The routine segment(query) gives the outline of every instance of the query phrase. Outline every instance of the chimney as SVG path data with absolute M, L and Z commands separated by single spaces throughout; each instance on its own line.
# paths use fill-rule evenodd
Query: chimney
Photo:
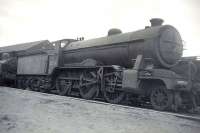
M 157 26 L 161 26 L 164 21 L 163 19 L 159 18 L 153 18 L 150 20 L 151 26 L 152 27 Z

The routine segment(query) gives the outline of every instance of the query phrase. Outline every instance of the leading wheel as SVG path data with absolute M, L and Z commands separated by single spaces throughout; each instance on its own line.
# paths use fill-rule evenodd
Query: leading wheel
M 173 97 L 172 92 L 171 92 L 168 90 L 167 89 L 165 86 L 162 85 L 154 87 L 151 93 L 150 97 L 150 101 L 154 109 L 161 111 L 167 110 L 171 108 L 172 106 Z
M 81 97 L 85 99 L 92 99 L 96 96 L 98 95 L 99 90 L 99 86 L 97 82 L 97 75 L 93 72 L 85 72 L 81 75 L 80 82 L 80 87 L 79 89 Z
M 122 89 L 120 85 L 121 83 L 121 77 L 118 75 L 114 73 L 112 74 L 106 75 L 104 78 L 104 82 L 105 86 L 103 90 L 103 95 L 106 101 L 110 103 L 114 103 L 114 104 L 122 102 L 125 97 L 125 93 Z
M 69 94 L 69 93 L 71 89 L 72 84 L 70 80 L 66 78 L 68 77 L 64 74 L 62 74 L 58 76 L 56 80 L 56 88 L 58 92 L 59 95 L 64 95 L 62 96 Z

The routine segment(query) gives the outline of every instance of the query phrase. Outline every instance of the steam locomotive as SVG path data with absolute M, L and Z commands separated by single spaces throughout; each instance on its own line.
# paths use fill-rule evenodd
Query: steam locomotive
M 56 90 L 59 95 L 70 95 L 79 96 L 85 99 L 94 99 L 99 97 L 104 99 L 110 103 L 116 103 L 140 101 L 149 102 L 155 110 L 177 110 L 181 108 L 194 109 L 200 105 L 200 83 L 198 79 L 199 67 L 199 61 L 193 58 L 182 58 L 183 46 L 181 37 L 177 29 L 170 25 L 162 25 L 163 21 L 164 20 L 156 18 L 150 20 L 152 26 L 146 27 L 144 29 L 127 33 L 123 33 L 118 29 L 109 29 L 108 36 L 89 40 L 84 40 L 64 39 L 49 43 L 49 42 L 36 49 L 29 49 L 22 52 L 17 52 L 14 60 L 18 60 L 13 64 L 16 68 L 16 72 L 14 80 L 18 88 L 29 88 L 30 90 L 46 92 Z M 2 63 L 1 66 L 5 65 L 7 63 Z

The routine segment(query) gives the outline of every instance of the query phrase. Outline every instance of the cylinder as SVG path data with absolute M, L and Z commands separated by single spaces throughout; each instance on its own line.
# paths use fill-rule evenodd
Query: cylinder
M 146 58 L 151 58 L 155 66 L 169 68 L 175 65 L 182 55 L 183 47 L 181 36 L 175 28 L 169 25 L 164 25 L 162 26 L 154 26 L 149 28 L 127 33 L 120 33 L 115 35 L 98 38 L 89 40 L 73 42 L 63 49 L 63 53 L 64 63 L 67 64 L 79 63 L 87 59 L 92 59 L 102 63 L 104 65 L 118 65 L 127 68 L 133 67 L 132 60 L 136 58 L 138 54 L 142 54 Z

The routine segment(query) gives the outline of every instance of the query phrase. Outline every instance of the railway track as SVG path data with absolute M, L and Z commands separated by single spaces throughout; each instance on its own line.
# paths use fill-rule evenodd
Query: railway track
M 79 93 L 73 93 L 73 95 L 67 96 L 61 96 L 64 97 L 68 97 L 80 100 L 81 101 L 85 101 L 89 103 L 94 103 L 106 105 L 118 107 L 122 108 L 131 109 L 135 109 L 145 111 L 153 111 L 161 113 L 171 115 L 175 115 L 173 116 L 179 117 L 191 119 L 196 119 L 197 116 L 197 119 L 200 123 L 200 108 L 198 108 L 198 110 L 194 112 L 192 109 L 192 112 L 188 112 L 188 110 L 179 111 L 179 112 L 162 111 L 158 111 L 152 108 L 153 107 L 149 104 L 151 103 L 143 103 L 135 105 L 131 103 L 126 103 L 126 101 L 123 103 L 118 104 L 114 104 L 106 102 L 103 98 L 99 97 L 95 98 L 96 99 L 90 100 L 84 99 L 80 97 Z M 52 90 L 52 91 L 48 93 L 36 91 L 39 93 L 43 93 L 53 95 L 58 95 L 60 96 L 57 92 L 56 90 Z M 27 88 L 26 90 L 29 91 L 33 91 Z M 18 89 L 17 87 L 16 89 Z M 34 92 L 36 92 L 35 90 Z

